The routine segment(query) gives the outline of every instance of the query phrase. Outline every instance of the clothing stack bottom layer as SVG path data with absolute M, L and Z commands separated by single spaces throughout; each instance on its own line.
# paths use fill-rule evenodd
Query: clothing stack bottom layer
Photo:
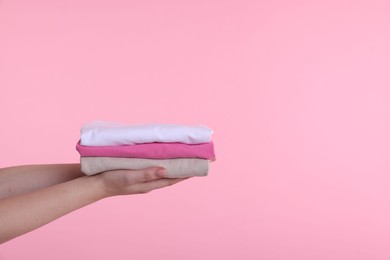
M 213 132 L 210 128 L 201 125 L 195 126 L 191 126 L 167 124 L 149 124 L 127 125 L 105 122 L 95 122 L 84 125 L 81 130 L 81 137 L 76 147 L 80 155 L 81 170 L 88 175 L 92 175 L 111 170 L 129 169 L 138 170 L 151 167 L 164 167 L 167 171 L 167 178 L 179 178 L 197 176 L 207 176 L 209 171 L 209 164 L 216 160 L 214 149 L 214 144 L 211 140 L 211 136 Z

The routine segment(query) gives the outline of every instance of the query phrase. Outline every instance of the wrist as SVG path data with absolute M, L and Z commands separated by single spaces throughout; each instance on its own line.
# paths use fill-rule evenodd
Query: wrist
M 99 200 L 112 196 L 108 190 L 106 189 L 104 181 L 100 174 L 99 175 L 87 176 L 81 177 L 84 178 L 85 178 L 88 183 L 93 190 L 94 191 L 93 193 L 95 197 L 96 200 Z
M 98 195 L 99 197 L 100 195 L 101 199 L 105 198 L 119 195 L 118 191 L 117 189 L 113 189 L 106 177 L 105 178 L 104 173 L 100 173 L 102 174 L 92 175 L 94 176 L 87 176 L 89 177 L 94 179 L 94 180 Z

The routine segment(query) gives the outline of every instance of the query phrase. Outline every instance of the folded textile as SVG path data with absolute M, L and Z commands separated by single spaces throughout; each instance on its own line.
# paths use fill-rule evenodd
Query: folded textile
M 130 145 L 141 143 L 166 142 L 177 142 L 189 144 L 207 143 L 210 142 L 213 130 L 203 125 L 197 125 L 191 126 L 172 124 L 132 124 L 132 125 L 109 122 L 97 121 L 96 121 L 82 125 L 81 132 L 80 144 L 84 146 L 107 146 Z
M 190 158 L 195 158 L 208 159 L 214 161 L 215 159 L 214 146 L 212 140 L 210 143 L 194 144 L 172 143 L 150 143 L 130 145 L 114 146 L 83 146 L 77 143 L 76 148 L 82 157 L 118 157 L 135 158 L 158 159 Z
M 209 168 L 209 161 L 204 159 L 190 158 L 168 159 L 154 159 L 132 158 L 99 157 L 80 157 L 81 167 L 81 171 L 88 175 L 93 175 L 110 170 L 131 169 L 138 170 L 150 167 L 164 167 L 167 171 L 166 178 L 179 178 L 197 176 L 207 176 Z

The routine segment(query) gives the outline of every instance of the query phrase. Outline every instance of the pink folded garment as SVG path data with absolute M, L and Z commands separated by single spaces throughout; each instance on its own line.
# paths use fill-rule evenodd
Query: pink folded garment
M 79 141 L 75 147 L 82 157 L 111 157 L 134 158 L 164 159 L 181 158 L 199 158 L 214 161 L 215 159 L 214 147 L 213 142 L 208 143 L 196 144 L 172 143 L 162 143 L 160 142 L 130 145 L 116 146 L 82 146 Z

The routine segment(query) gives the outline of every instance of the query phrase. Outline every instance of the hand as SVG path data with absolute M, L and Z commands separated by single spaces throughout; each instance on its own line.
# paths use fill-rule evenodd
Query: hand
M 149 192 L 153 190 L 169 186 L 189 178 L 166 178 L 166 169 L 159 167 L 151 167 L 146 169 L 138 170 L 116 170 L 104 172 L 95 176 L 100 178 L 103 184 L 107 197 L 111 196 L 122 195 L 145 193 Z
M 17 187 L 18 180 L 29 179 L 23 183 L 25 188 L 17 191 L 18 196 L 11 196 L 7 190 L 6 197 L 0 200 L 0 244 L 21 235 L 31 231 L 75 210 L 110 196 L 142 193 L 146 193 L 152 190 L 165 187 L 181 181 L 188 178 L 175 179 L 166 177 L 165 173 L 158 170 L 165 170 L 160 167 L 153 167 L 141 170 L 121 170 L 109 171 L 93 176 L 85 176 L 80 170 L 78 165 L 57 165 L 48 166 L 42 165 L 40 166 L 15 168 L 4 170 L 0 177 L 0 181 L 6 189 L 14 182 Z M 41 173 L 41 180 L 44 180 L 43 184 L 35 184 L 32 182 L 36 179 L 35 173 Z M 17 172 L 15 179 L 8 176 L 14 177 Z M 29 187 L 28 183 L 33 183 Z M 55 177 L 51 176 L 55 173 Z

